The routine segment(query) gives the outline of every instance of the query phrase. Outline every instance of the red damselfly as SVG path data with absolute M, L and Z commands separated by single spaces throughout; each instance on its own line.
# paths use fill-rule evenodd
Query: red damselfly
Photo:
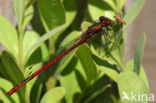
M 38 70 L 30 76 L 15 86 L 6 94 L 10 96 L 11 96 L 11 95 L 24 85 L 35 77 L 40 74 L 44 71 L 54 63 L 56 62 L 69 53 L 76 48 L 84 43 L 86 43 L 92 36 L 97 34 L 103 30 L 104 30 L 108 37 L 111 38 L 111 37 L 108 32 L 108 30 L 111 30 L 111 28 L 107 27 L 111 25 L 111 21 L 110 19 L 103 16 L 100 16 L 99 19 L 99 21 L 94 23 L 93 25 L 89 26 L 87 30 L 85 31 L 87 32 L 84 32 L 82 37 L 76 44 L 72 46 L 61 54 L 54 59 L 52 60 L 44 66 Z

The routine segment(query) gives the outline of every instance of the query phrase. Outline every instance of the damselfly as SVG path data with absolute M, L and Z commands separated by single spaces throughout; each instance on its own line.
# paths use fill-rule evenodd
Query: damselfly
M 27 78 L 12 88 L 12 89 L 6 94 L 10 96 L 20 88 L 35 77 L 40 74 L 44 71 L 54 63 L 56 62 L 66 55 L 79 46 L 85 43 L 93 36 L 101 32 L 103 31 L 101 30 L 104 30 L 108 37 L 111 38 L 111 37 L 108 32 L 109 29 L 111 32 L 111 28 L 108 27 L 112 24 L 110 19 L 103 16 L 100 16 L 99 19 L 98 23 L 97 20 L 93 25 L 89 26 L 87 30 L 82 34 L 84 35 L 80 37 L 82 38 L 75 44 L 61 54 L 54 59 L 52 60 L 44 66 L 31 75 Z M 123 22 L 120 20 L 123 24 L 125 22 Z M 118 20 L 117 17 L 116 19 Z

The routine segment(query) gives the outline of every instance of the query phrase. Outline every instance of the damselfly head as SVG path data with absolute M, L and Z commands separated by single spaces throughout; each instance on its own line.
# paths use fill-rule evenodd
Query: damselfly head
M 101 21 L 105 21 L 106 17 L 102 16 L 100 16 L 99 19 Z
M 107 26 L 111 25 L 111 20 L 110 19 L 103 16 L 100 16 L 99 19 L 101 23 L 105 23 L 106 27 Z

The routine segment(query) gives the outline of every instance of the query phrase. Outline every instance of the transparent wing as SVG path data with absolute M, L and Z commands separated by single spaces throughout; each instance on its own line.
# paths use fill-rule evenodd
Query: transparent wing
M 43 59 L 42 60 L 41 62 L 36 63 L 32 65 L 27 66 L 25 70 L 25 75 L 26 77 L 31 75 L 33 73 L 40 69 L 43 65 L 44 64 L 48 63 L 49 62 L 56 57 L 66 50 L 68 49 L 75 44 L 84 37 L 87 35 L 85 34 L 81 35 L 81 33 L 76 31 L 71 33 L 61 42 L 61 44 L 59 46 L 58 50 L 56 50 L 56 53 L 52 55 L 49 55 Z M 55 65 L 58 63 L 56 63 L 52 66 L 55 68 Z
M 110 29 L 109 27 L 105 27 L 105 30 L 102 31 L 103 36 L 102 36 L 102 40 L 100 39 L 99 40 L 103 42 L 98 44 L 102 44 L 102 47 L 101 47 L 95 50 L 97 50 L 97 51 L 100 55 L 100 56 L 104 57 L 106 56 L 108 57 L 110 55 L 111 51 L 116 50 L 116 49 L 120 51 L 120 46 L 123 42 L 123 38 L 122 34 L 123 30 L 122 25 L 123 25 L 120 21 L 116 20 L 115 20 L 111 26 L 110 25 Z M 100 37 L 96 38 L 96 39 L 101 38 L 101 37 Z M 95 46 L 93 47 L 97 48 Z
M 107 30 L 110 35 L 111 33 L 111 38 L 105 33 L 107 32 L 102 32 L 107 35 L 104 35 L 103 38 L 105 40 L 101 41 L 104 43 L 102 43 L 104 49 L 103 50 L 101 53 L 102 54 L 103 52 L 105 56 L 109 55 L 110 52 L 114 49 L 119 48 L 122 38 L 121 40 L 122 35 L 121 37 L 122 31 L 122 23 L 121 23 L 117 20 L 115 20 L 111 27 L 111 30 Z M 58 50 L 56 50 L 56 53 L 52 56 L 51 60 L 56 57 L 61 53 L 68 49 L 73 45 L 75 44 L 84 37 L 87 35 L 85 33 L 81 33 L 76 31 L 71 33 L 61 42 L 61 44 L 59 46 Z M 41 66 L 44 61 L 51 61 L 49 60 L 50 56 L 49 56 L 44 59 L 43 58 L 43 62 L 37 63 L 33 65 L 28 67 L 29 68 L 31 68 L 27 70 L 30 72 L 26 74 L 33 73 L 35 71 L 37 71 Z M 95 41 L 96 39 L 98 43 L 101 40 L 98 39 L 102 37 L 101 36 L 100 34 L 99 36 L 95 37 Z M 92 25 L 89 27 L 95 27 L 100 24 L 96 23 L 94 24 L 96 25 Z M 98 46 L 98 48 L 100 44 L 101 45 L 101 42 Z M 93 44 L 95 44 L 94 42 Z M 82 34 L 84 35 L 81 35 Z

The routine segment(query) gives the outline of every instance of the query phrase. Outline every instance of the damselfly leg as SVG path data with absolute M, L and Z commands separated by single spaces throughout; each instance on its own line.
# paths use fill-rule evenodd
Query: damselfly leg
M 119 45 L 120 46 L 121 35 L 122 29 L 123 28 L 119 28 L 118 30 L 118 27 L 116 31 L 115 29 L 116 25 L 122 25 L 122 22 L 118 21 L 120 20 L 115 19 L 115 20 L 110 27 L 108 26 L 101 28 L 104 30 L 100 32 L 102 33 L 100 34 L 103 34 L 104 40 L 103 46 L 106 56 L 108 57 L 113 49 L 120 49 Z M 118 40 L 116 37 L 118 34 Z

